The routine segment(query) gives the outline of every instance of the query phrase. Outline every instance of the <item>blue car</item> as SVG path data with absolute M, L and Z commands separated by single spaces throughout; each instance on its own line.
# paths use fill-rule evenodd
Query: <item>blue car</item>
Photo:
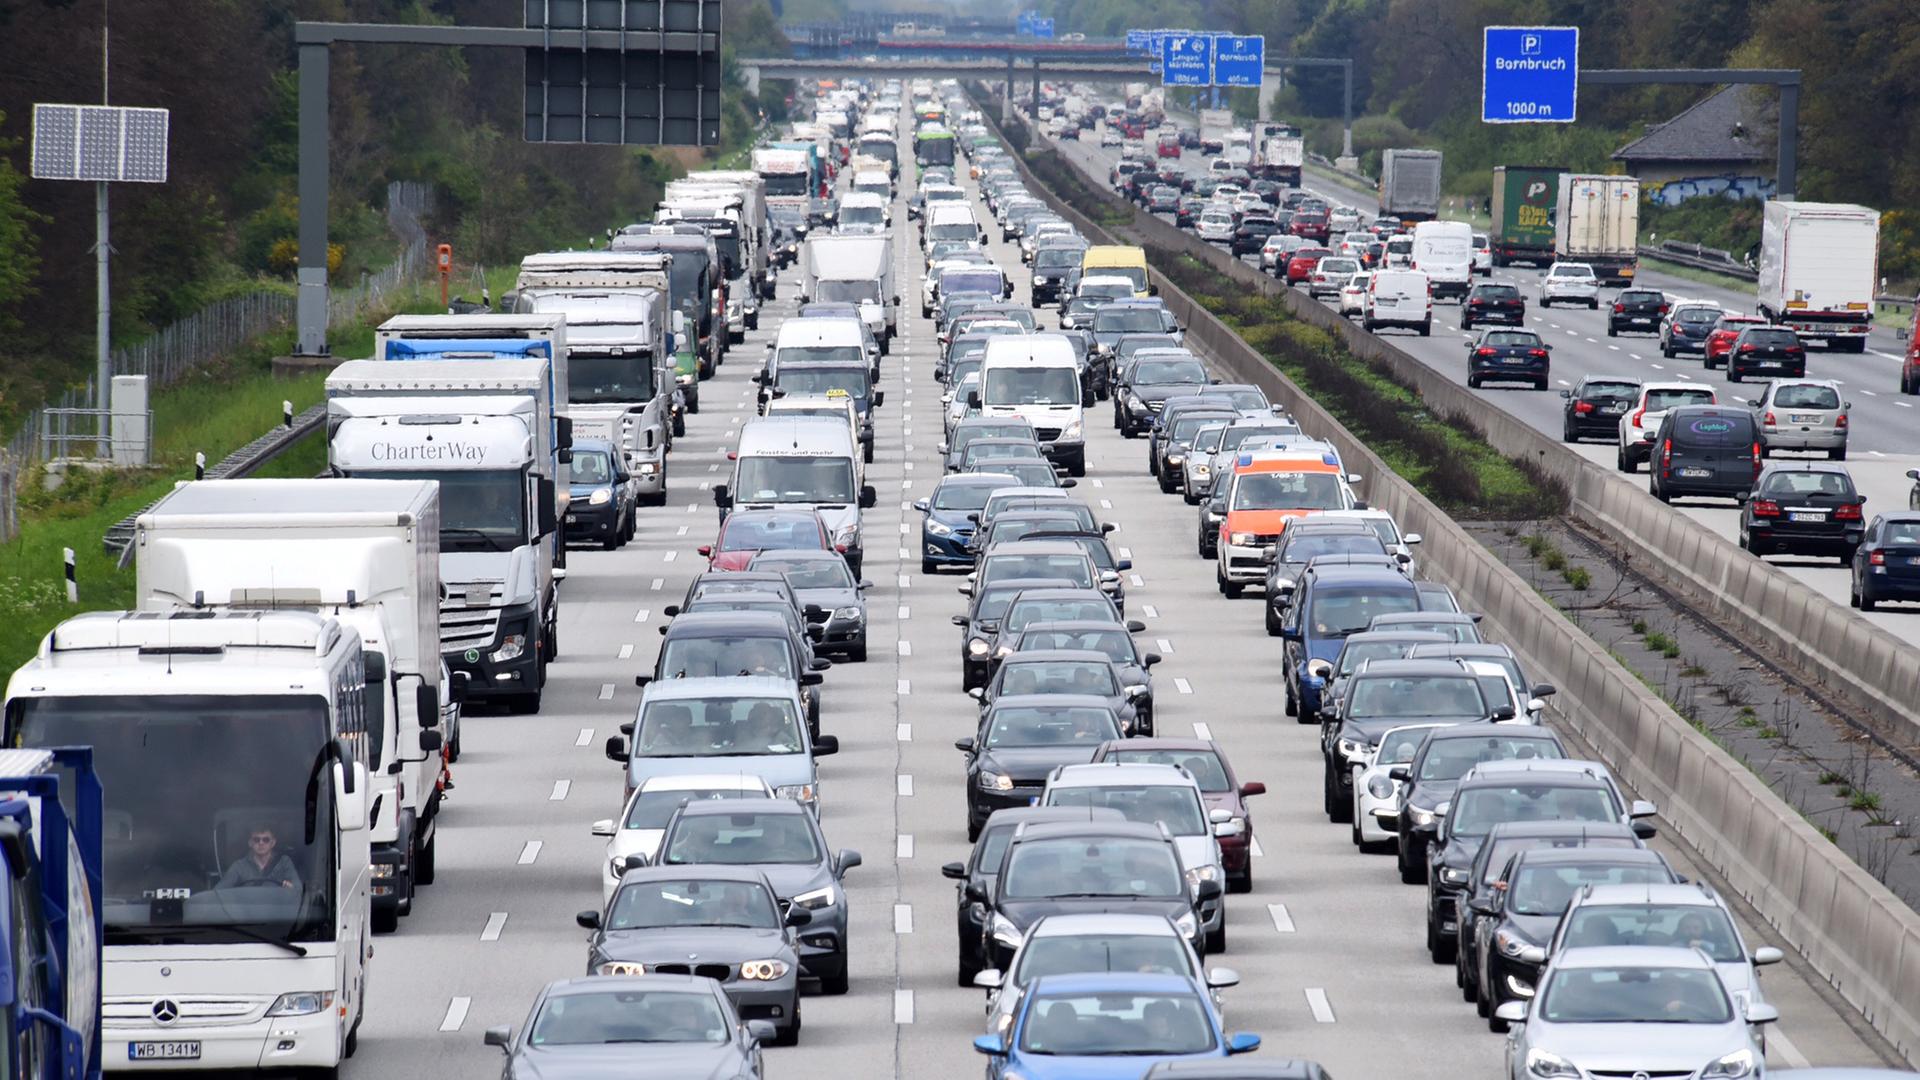
M 1420 612 L 1423 603 L 1415 582 L 1398 568 L 1352 566 L 1309 566 L 1296 585 L 1291 602 L 1281 618 L 1286 714 L 1305 724 L 1320 722 L 1320 699 L 1326 677 L 1349 634 L 1364 631 L 1375 615 Z
M 1164 1061 L 1217 1059 L 1258 1050 L 1262 1040 L 1257 1034 L 1225 1032 L 1206 988 L 1188 975 L 1103 973 L 1040 976 L 1031 982 L 1007 1033 L 977 1036 L 974 1048 L 988 1057 L 987 1080 L 1016 1076 L 1031 1080 L 1137 1080 L 1149 1067 Z
M 991 493 L 999 488 L 1018 485 L 1019 480 L 1010 475 L 989 473 L 949 474 L 940 480 L 930 497 L 916 501 L 912 506 L 924 515 L 921 532 L 921 572 L 927 574 L 935 573 L 941 566 L 961 566 L 971 570 L 975 563 L 975 554 L 967 547 L 978 525 L 977 519 Z

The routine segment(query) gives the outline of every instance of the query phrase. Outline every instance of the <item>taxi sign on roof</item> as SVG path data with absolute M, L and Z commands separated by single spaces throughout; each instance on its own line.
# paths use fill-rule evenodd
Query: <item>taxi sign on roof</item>
M 829 399 L 844 399 L 850 396 L 846 388 L 834 387 L 827 390 L 825 396 Z

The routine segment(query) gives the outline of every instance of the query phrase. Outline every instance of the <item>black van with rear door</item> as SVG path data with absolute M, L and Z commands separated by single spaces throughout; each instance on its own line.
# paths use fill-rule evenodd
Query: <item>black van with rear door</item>
M 1679 406 L 1668 411 L 1649 444 L 1650 493 L 1664 503 L 1677 496 L 1705 496 L 1741 499 L 1750 490 L 1760 468 L 1760 440 L 1752 415 L 1744 410 L 1720 406 Z

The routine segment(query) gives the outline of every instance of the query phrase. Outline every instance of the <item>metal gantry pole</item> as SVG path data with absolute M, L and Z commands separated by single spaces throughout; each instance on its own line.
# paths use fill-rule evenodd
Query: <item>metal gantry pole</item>
M 296 321 L 297 325 L 296 356 L 323 356 L 329 353 L 326 337 L 329 318 L 328 283 L 328 96 L 330 53 L 327 43 L 299 45 L 298 90 L 298 169 L 297 188 L 299 208 Z

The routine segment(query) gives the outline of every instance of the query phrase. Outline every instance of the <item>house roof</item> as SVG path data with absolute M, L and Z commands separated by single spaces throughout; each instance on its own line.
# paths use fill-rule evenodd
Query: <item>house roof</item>
M 1740 161 L 1764 162 L 1773 160 L 1778 119 L 1778 105 L 1770 88 L 1751 85 L 1724 86 L 1666 122 L 1651 128 L 1647 134 L 1614 152 L 1612 159 L 1630 162 L 1717 162 Z

